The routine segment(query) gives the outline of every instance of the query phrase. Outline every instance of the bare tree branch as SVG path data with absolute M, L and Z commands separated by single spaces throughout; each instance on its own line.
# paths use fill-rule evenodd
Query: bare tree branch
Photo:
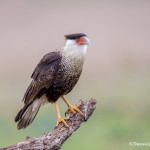
M 96 100 L 92 99 L 85 101 L 80 100 L 81 105 L 80 105 L 79 109 L 84 113 L 84 116 L 82 116 L 78 113 L 73 114 L 70 112 L 69 111 L 66 115 L 67 118 L 69 118 L 66 122 L 68 123 L 69 127 L 65 127 L 63 123 L 60 123 L 58 127 L 56 127 L 50 132 L 45 134 L 40 137 L 28 138 L 24 141 L 18 143 L 12 146 L 5 148 L 0 149 L 1 150 L 59 150 L 64 142 L 71 136 L 71 134 L 79 128 L 81 123 L 87 121 L 90 116 L 91 116 L 93 112 L 96 107 Z

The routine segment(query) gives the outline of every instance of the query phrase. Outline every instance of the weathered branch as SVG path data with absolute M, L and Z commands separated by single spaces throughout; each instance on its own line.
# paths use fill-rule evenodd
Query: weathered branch
M 80 105 L 79 109 L 84 113 L 84 116 L 82 116 L 78 113 L 73 114 L 70 112 L 69 111 L 66 115 L 67 118 L 69 118 L 66 122 L 68 123 L 69 127 L 65 127 L 63 123 L 60 123 L 58 127 L 56 127 L 50 132 L 45 134 L 40 137 L 30 138 L 28 138 L 24 141 L 18 143 L 14 145 L 7 148 L 4 148 L 0 149 L 1 150 L 59 150 L 64 142 L 68 139 L 75 130 L 79 128 L 81 123 L 87 121 L 90 116 L 91 116 L 93 112 L 96 107 L 96 100 L 92 99 L 85 101 L 80 100 L 81 105 Z

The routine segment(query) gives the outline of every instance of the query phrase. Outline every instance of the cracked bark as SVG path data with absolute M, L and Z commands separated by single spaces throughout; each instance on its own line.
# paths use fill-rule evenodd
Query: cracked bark
M 69 119 L 65 121 L 68 123 L 69 127 L 65 127 L 63 123 L 61 123 L 51 131 L 50 132 L 45 134 L 40 137 L 29 138 L 29 137 L 25 140 L 9 147 L 0 149 L 1 150 L 59 150 L 64 142 L 70 137 L 73 132 L 77 130 L 82 122 L 86 122 L 88 119 L 92 114 L 96 107 L 96 101 L 95 99 L 91 99 L 87 101 L 84 101 L 80 100 L 81 106 L 80 104 L 79 108 L 84 114 L 84 116 L 82 116 L 78 113 L 73 114 L 70 112 L 69 112 L 65 114 L 68 119 L 69 117 Z

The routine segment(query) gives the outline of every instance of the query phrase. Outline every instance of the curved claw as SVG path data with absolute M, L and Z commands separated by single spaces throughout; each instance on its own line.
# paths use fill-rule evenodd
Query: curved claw
M 57 117 L 57 122 L 56 126 L 58 126 L 61 122 L 64 123 L 65 126 L 68 127 L 69 127 L 65 120 L 68 120 L 68 118 L 63 118 L 59 117 L 58 119 Z
M 73 113 L 77 112 L 81 115 L 83 115 L 83 113 L 77 108 L 82 104 L 78 103 L 77 106 L 75 106 L 69 105 L 68 107 L 68 111 L 67 109 L 66 114 L 69 110 L 70 111 Z

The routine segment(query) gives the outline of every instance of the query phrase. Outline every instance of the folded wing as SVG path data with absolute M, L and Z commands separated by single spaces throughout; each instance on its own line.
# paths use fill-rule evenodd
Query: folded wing
M 24 103 L 29 103 L 33 101 L 37 98 L 39 98 L 44 94 L 46 89 L 50 87 L 52 83 L 55 78 L 55 74 L 56 74 L 60 65 L 61 60 L 61 56 L 60 53 L 56 52 L 52 52 L 47 54 L 46 54 L 39 63 L 35 69 L 31 77 L 33 79 L 26 92 L 23 99 Z

